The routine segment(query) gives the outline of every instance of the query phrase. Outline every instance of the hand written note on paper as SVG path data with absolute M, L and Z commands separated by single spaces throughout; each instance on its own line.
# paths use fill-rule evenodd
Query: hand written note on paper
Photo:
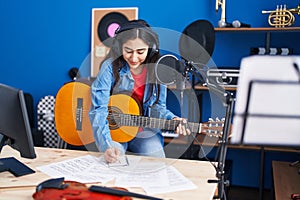
M 90 155 L 84 156 L 38 167 L 37 169 L 46 174 L 54 178 L 63 177 L 67 180 L 76 181 L 83 183 L 93 183 L 97 182 L 106 183 L 116 178 L 115 184 L 116 186 L 131 187 L 140 187 L 145 190 L 147 194 L 154 194 L 191 189 L 195 189 L 196 187 L 190 180 L 186 178 L 172 166 L 168 166 L 163 162 L 140 161 L 140 157 L 136 156 L 125 156 L 117 163 L 113 167 L 107 164 L 103 156 L 97 157 Z
M 118 160 L 114 163 L 109 163 L 108 166 L 111 167 L 115 167 L 128 166 L 129 164 L 129 163 L 128 159 L 126 155 L 122 155 L 124 156 L 119 156 Z

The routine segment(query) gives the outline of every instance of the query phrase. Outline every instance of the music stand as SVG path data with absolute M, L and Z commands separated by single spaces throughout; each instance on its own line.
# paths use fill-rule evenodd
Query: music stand
M 282 146 L 289 146 L 300 147 L 300 132 L 299 134 L 300 126 L 300 83 L 293 81 L 274 81 L 254 80 L 250 82 L 248 96 L 246 100 L 246 108 L 244 113 L 236 113 L 235 116 L 235 122 L 240 121 L 238 125 L 241 131 L 239 137 L 234 131 L 232 140 L 231 138 L 231 143 L 237 143 L 247 145 Z M 284 102 L 282 98 L 286 98 Z
M 300 106 L 299 102 L 300 98 L 300 82 L 299 69 L 295 68 L 300 62 L 300 56 L 250 56 L 242 60 L 240 70 L 240 76 L 238 82 L 238 89 L 236 95 L 236 101 L 233 120 L 233 127 L 230 141 L 232 144 L 255 145 L 282 146 L 300 146 Z
M 230 140 L 230 144 L 257 145 L 261 146 L 262 154 L 261 160 L 263 160 L 263 154 L 264 146 L 293 146 L 300 147 L 300 107 L 299 103 L 300 97 L 300 72 L 299 68 L 300 60 L 300 56 L 286 56 L 256 55 L 247 57 L 242 59 L 240 69 L 240 73 L 237 90 L 235 107 L 233 117 L 233 126 Z M 260 199 L 262 199 L 263 185 L 263 174 L 261 174 L 260 181 Z M 263 173 L 263 166 L 261 166 L 261 173 Z

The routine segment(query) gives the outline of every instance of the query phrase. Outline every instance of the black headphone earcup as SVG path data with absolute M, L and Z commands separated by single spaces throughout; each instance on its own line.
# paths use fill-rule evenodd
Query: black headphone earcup
M 157 50 L 157 45 L 155 43 L 151 46 L 153 47 L 150 47 L 148 51 L 149 51 L 148 54 L 149 59 L 153 57 L 153 56 L 159 52 L 158 48 Z

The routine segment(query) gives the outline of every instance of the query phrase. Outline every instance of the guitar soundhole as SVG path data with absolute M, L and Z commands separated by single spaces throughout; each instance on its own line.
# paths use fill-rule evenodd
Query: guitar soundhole
M 109 106 L 108 109 L 109 114 L 108 115 L 107 119 L 109 123 L 109 126 L 110 130 L 115 130 L 120 128 L 120 125 L 119 127 L 118 123 L 120 120 L 120 115 L 118 115 L 122 113 L 122 111 L 118 108 L 113 106 Z

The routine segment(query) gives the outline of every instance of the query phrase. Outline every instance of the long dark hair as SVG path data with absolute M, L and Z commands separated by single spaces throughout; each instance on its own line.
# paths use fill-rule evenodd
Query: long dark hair
M 159 42 L 157 34 L 153 31 L 151 29 L 148 23 L 144 20 L 132 20 L 120 27 L 121 31 L 116 31 L 116 36 L 112 39 L 114 39 L 113 44 L 109 52 L 105 58 L 102 62 L 103 62 L 107 59 L 113 59 L 112 63 L 113 73 L 115 80 L 116 84 L 120 78 L 119 72 L 121 68 L 125 66 L 125 61 L 122 54 L 122 48 L 123 44 L 129 40 L 133 40 L 134 39 L 139 38 L 145 42 L 149 47 L 147 56 L 144 63 L 147 68 L 148 76 L 151 89 L 152 93 L 155 85 L 156 79 L 154 71 L 154 65 L 160 56 L 159 47 Z M 158 85 L 158 92 L 160 91 L 160 87 Z M 100 66 L 103 64 L 101 62 Z M 122 31 L 123 27 L 124 31 Z M 159 93 L 157 96 L 159 97 Z

